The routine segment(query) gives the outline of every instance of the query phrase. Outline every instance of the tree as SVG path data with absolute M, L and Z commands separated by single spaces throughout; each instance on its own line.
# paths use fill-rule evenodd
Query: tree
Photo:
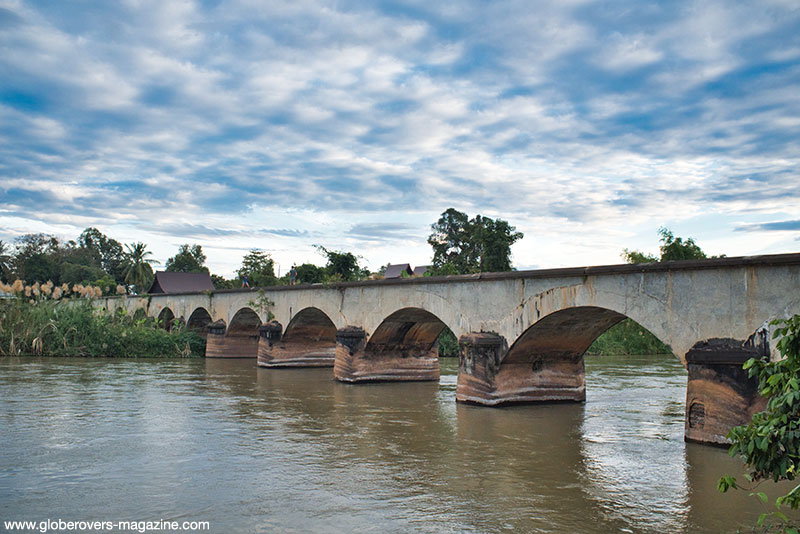
M 634 250 L 624 249 L 622 255 L 626 262 L 631 264 L 646 263 L 661 261 L 707 259 L 706 255 L 691 237 L 684 241 L 682 237 L 675 237 L 672 231 L 665 227 L 660 227 L 658 231 L 660 237 L 660 258 Z
M 325 282 L 325 276 L 326 272 L 324 268 L 308 263 L 304 263 L 296 267 L 298 283 L 309 284 Z
M 189 244 L 184 244 L 180 246 L 178 253 L 175 256 L 168 259 L 165 266 L 165 270 L 171 272 L 209 272 L 208 268 L 204 266 L 206 258 L 202 251 L 202 246 L 195 244 L 190 246 Z
M 78 239 L 78 245 L 83 248 L 90 250 L 95 254 L 101 268 L 119 283 L 125 283 L 126 256 L 122 245 L 114 239 L 107 236 L 94 227 L 89 227 L 82 232 Z
M 124 278 L 123 280 L 126 285 L 133 286 L 135 293 L 140 294 L 146 291 L 152 283 L 154 275 L 151 264 L 156 263 L 156 261 L 147 257 L 153 254 L 146 250 L 146 245 L 141 242 L 137 242 L 130 245 L 125 245 L 127 252 L 125 256 L 123 266 Z
M 4 282 L 8 282 L 10 281 L 12 266 L 12 257 L 10 253 L 10 248 L 8 244 L 1 240 L 0 241 L 0 281 Z
M 746 476 L 750 482 L 793 480 L 800 474 L 800 315 L 795 315 L 789 319 L 774 321 L 775 328 L 774 337 L 779 339 L 777 348 L 783 358 L 779 362 L 752 358 L 743 364 L 750 377 L 757 377 L 759 384 L 759 394 L 767 399 L 766 410 L 755 414 L 747 425 L 733 427 L 726 437 L 732 442 L 729 452 L 732 456 L 739 455 L 751 471 Z M 784 507 L 795 510 L 800 509 L 800 484 L 776 499 L 774 512 L 760 514 L 757 524 L 762 527 L 768 518 L 777 519 L 779 531 L 796 534 L 800 531 L 800 524 L 793 522 L 780 510 Z M 734 477 L 727 475 L 720 479 L 718 487 L 722 492 L 739 487 Z M 765 504 L 769 501 L 765 492 L 752 493 Z
M 247 277 L 249 283 L 252 287 L 277 285 L 277 279 L 274 273 L 274 261 L 268 253 L 254 249 L 245 255 L 242 261 L 242 265 L 237 272 L 240 281 Z
M 39 233 L 37 234 L 26 234 L 15 239 L 15 243 L 17 251 L 13 263 L 15 276 L 29 283 L 42 282 L 49 280 L 57 281 L 60 269 L 55 257 L 58 252 L 60 244 L 56 237 L 48 234 Z
M 480 272 L 499 272 L 511 270 L 510 246 L 524 236 L 507 222 L 500 219 L 495 220 L 479 215 L 471 219 L 464 213 L 450 208 L 441 214 L 440 219 L 432 225 L 433 232 L 427 240 L 434 250 L 431 275 L 476 273 Z
M 369 275 L 368 270 L 359 266 L 358 261 L 358 257 L 349 252 L 335 251 L 329 250 L 319 244 L 314 246 L 326 257 L 328 261 L 325 269 L 326 281 L 353 281 L 365 278 Z

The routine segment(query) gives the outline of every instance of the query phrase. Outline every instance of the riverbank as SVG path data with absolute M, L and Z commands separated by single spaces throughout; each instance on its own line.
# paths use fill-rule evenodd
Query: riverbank
M 138 319 L 123 313 L 109 314 L 95 310 L 87 299 L 59 300 L 27 300 L 19 298 L 0 299 L 0 356 L 20 355 L 55 356 L 150 358 L 155 357 L 203 357 L 205 350 L 205 340 L 198 334 L 176 325 L 170 332 L 156 324 L 152 319 Z

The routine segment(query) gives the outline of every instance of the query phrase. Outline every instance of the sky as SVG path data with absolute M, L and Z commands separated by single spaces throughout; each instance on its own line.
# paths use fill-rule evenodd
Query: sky
M 161 265 L 184 243 L 201 244 L 212 272 L 230 277 L 250 248 L 270 252 L 283 275 L 293 263 L 325 263 L 313 245 L 356 253 L 373 271 L 387 263 L 429 264 L 433 253 L 426 240 L 440 214 L 449 208 L 506 220 L 525 236 L 512 247 L 512 264 L 519 269 L 622 263 L 622 248 L 657 253 L 660 225 L 696 241 L 707 254 L 736 256 L 800 251 L 800 3 L 796 0 L 665 2 L 632 1 L 404 1 L 122 0 L 118 1 L 0 0 L 0 239 L 9 242 L 26 233 L 42 232 L 73 240 L 90 225 L 124 243 L 145 242 Z

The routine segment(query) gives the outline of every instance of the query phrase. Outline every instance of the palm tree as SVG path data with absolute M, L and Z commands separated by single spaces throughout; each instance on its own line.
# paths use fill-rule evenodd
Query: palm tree
M 11 270 L 11 262 L 12 258 L 9 253 L 11 249 L 6 243 L 0 240 L 0 281 L 11 281 L 7 279 L 9 274 Z
M 151 251 L 146 251 L 146 243 L 138 242 L 131 245 L 125 245 L 127 252 L 125 255 L 124 280 L 126 284 L 134 286 L 137 293 L 145 291 L 153 277 L 153 270 L 150 264 L 157 262 L 146 257 L 152 255 Z

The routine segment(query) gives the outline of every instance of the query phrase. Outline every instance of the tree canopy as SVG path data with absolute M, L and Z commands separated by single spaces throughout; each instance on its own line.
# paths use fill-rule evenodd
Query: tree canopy
M 156 261 L 147 257 L 153 254 L 146 250 L 146 245 L 140 241 L 131 245 L 125 245 L 128 251 L 123 263 L 124 280 L 125 284 L 133 287 L 134 292 L 141 293 L 147 291 L 153 280 L 154 274 L 151 264 Z
M 202 246 L 195 244 L 190 246 L 189 244 L 182 244 L 175 256 L 168 259 L 165 265 L 165 270 L 169 272 L 209 272 L 208 268 L 204 266 L 206 260 L 206 256 L 202 251 Z
M 660 227 L 658 231 L 660 238 L 660 257 L 634 250 L 624 249 L 622 253 L 622 258 L 628 263 L 634 264 L 676 260 L 690 260 L 707 259 L 706 255 L 691 237 L 685 240 L 680 237 L 675 237 L 672 231 L 665 227 Z
M 353 281 L 365 278 L 369 275 L 368 269 L 361 267 L 358 262 L 358 257 L 349 252 L 329 250 L 321 245 L 315 245 L 322 255 L 327 258 L 327 263 L 325 267 L 326 281 Z
M 241 267 L 237 272 L 240 281 L 247 277 L 249 285 L 253 287 L 271 286 L 277 284 L 277 279 L 274 272 L 274 261 L 269 254 L 261 250 L 253 249 L 247 254 L 243 258 Z
M 438 221 L 432 225 L 433 232 L 428 238 L 428 243 L 432 246 L 434 254 L 432 263 L 431 274 L 437 275 L 448 274 L 462 274 L 480 272 L 500 272 L 512 270 L 510 246 L 524 236 L 507 222 L 500 219 L 496 220 L 478 215 L 471 219 L 467 214 L 451 208 L 442 213 Z

